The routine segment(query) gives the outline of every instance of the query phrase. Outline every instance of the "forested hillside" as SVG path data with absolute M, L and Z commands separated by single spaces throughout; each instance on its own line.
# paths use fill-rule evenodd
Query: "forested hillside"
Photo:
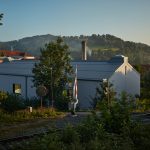
M 91 60 L 106 60 L 115 55 L 120 54 L 124 55 L 129 57 L 129 61 L 133 64 L 150 64 L 150 46 L 140 43 L 136 43 L 129 41 L 125 41 L 119 38 L 112 35 L 107 34 L 105 35 L 98 35 L 94 34 L 90 36 L 79 35 L 81 36 L 63 36 L 64 41 L 67 43 L 70 49 L 72 58 L 76 60 L 80 60 L 81 58 L 81 41 L 83 40 L 87 40 L 88 59 Z M 40 49 L 47 43 L 51 41 L 56 40 L 57 36 L 51 35 L 50 34 L 46 35 L 36 36 L 24 38 L 17 41 L 1 42 L 0 43 L 0 50 L 4 49 L 11 50 L 11 49 L 18 50 L 30 53 L 34 55 L 39 55 L 40 53 Z

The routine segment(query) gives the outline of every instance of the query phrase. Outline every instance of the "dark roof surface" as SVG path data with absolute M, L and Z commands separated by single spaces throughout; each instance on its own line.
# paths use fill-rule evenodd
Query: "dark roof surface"
M 77 67 L 77 78 L 83 80 L 101 80 L 105 78 L 109 78 L 116 70 L 119 67 L 123 64 L 123 59 L 119 61 L 115 61 L 115 59 L 114 59 L 110 61 L 75 61 L 71 62 L 71 64 L 75 71 L 76 65 Z M 28 75 L 32 76 L 32 70 L 34 66 L 34 64 L 40 62 L 37 60 L 31 60 L 27 61 L 23 60 L 18 60 L 20 61 L 14 61 L 5 63 L 1 63 L 0 66 L 0 74 L 7 74 Z
M 73 62 L 71 63 L 75 71 L 76 65 L 77 67 L 77 75 L 78 79 L 87 80 L 101 80 L 105 78 L 109 78 L 117 69 L 122 63 L 118 63 L 104 62 Z

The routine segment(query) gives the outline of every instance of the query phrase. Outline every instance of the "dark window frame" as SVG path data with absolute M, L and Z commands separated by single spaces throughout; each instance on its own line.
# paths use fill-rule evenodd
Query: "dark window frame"
M 13 83 L 13 93 L 16 94 L 21 94 L 22 90 L 21 88 L 21 84 L 15 83 Z M 18 89 L 18 93 L 17 91 Z

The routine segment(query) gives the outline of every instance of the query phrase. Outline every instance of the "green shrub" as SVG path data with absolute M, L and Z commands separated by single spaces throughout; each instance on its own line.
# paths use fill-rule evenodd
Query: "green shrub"
M 7 93 L 2 91 L 0 91 L 0 103 L 8 97 Z
M 62 130 L 61 139 L 62 142 L 66 144 L 70 144 L 69 145 L 72 143 L 78 143 L 79 141 L 79 135 L 77 131 L 76 132 L 75 128 L 72 127 L 74 126 L 68 125 L 65 127 L 66 128 Z
M 93 116 L 88 116 L 88 118 L 82 123 L 77 127 L 77 130 L 80 136 L 80 140 L 82 143 L 86 143 L 90 141 L 91 140 L 95 139 L 95 137 L 102 138 L 104 137 L 105 133 L 103 126 L 100 119 L 95 115 L 91 115 Z
M 116 133 L 120 133 L 125 126 L 129 127 L 131 122 L 131 109 L 132 107 L 131 102 L 129 98 L 126 94 L 127 93 L 122 93 L 122 95 L 120 99 L 116 101 L 108 108 L 106 103 L 103 103 L 103 108 L 101 112 L 102 112 L 102 117 L 101 115 L 103 126 L 104 124 L 104 128 L 109 132 Z
M 38 118 L 56 118 L 64 115 L 64 113 L 56 111 L 55 109 L 47 108 L 45 109 L 44 107 L 41 111 L 41 109 L 33 109 L 33 112 L 30 112 L 25 110 L 17 111 L 13 113 L 7 113 L 6 111 L 4 112 L 5 111 L 0 111 L 0 122 L 5 123 L 20 122 L 31 119 Z
M 149 111 L 150 111 L 150 99 L 137 99 L 136 102 L 136 111 L 142 112 Z
M 130 133 L 129 135 L 133 142 L 136 149 L 139 150 L 149 150 L 150 146 L 150 141 L 149 143 L 150 139 L 150 128 L 149 124 L 138 124 L 131 126 Z
M 29 99 L 30 98 L 28 98 L 24 100 L 24 104 L 26 107 L 30 106 L 34 108 L 36 108 L 40 107 L 41 103 L 39 98 L 35 97 L 33 97 Z
M 5 111 L 10 113 L 14 113 L 15 111 L 20 110 L 25 108 L 25 106 L 23 102 L 24 100 L 20 95 L 12 94 L 8 94 L 6 98 L 1 101 L 1 108 Z
M 59 110 L 68 110 L 68 102 L 69 102 L 68 98 L 59 97 L 54 101 L 55 107 Z

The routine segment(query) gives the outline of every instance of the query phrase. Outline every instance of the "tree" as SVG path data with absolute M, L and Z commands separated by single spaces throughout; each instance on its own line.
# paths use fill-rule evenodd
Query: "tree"
M 113 86 L 112 83 L 111 83 L 106 79 L 103 80 L 99 82 L 99 85 L 96 89 L 96 94 L 93 100 L 93 104 L 92 102 L 93 108 L 100 107 L 102 103 L 106 103 L 106 104 L 109 108 L 111 104 L 115 97 L 115 93 L 112 87 Z
M 149 99 L 150 97 L 150 65 L 136 65 L 134 66 L 137 71 L 140 72 L 141 78 L 141 92 L 140 99 Z
M 0 21 L 1 21 L 2 18 L 3 18 L 3 14 L 0 14 Z M 0 25 L 2 25 L 2 23 L 0 22 Z
M 24 100 L 20 95 L 5 93 L 7 92 L 0 91 L 0 108 L 4 111 L 11 113 L 13 113 L 18 110 L 24 109 L 25 107 L 24 102 L 23 104 Z
M 52 103 L 52 107 L 54 98 L 55 100 L 59 97 L 62 96 L 63 89 L 64 89 L 67 82 L 67 77 L 73 73 L 72 68 L 70 64 L 71 59 L 70 54 L 68 48 L 68 46 L 64 43 L 63 42 L 62 38 L 58 37 L 59 38 L 55 41 L 57 42 L 51 42 L 45 45 L 45 48 L 41 50 L 41 53 L 40 62 L 35 64 L 35 66 L 33 69 L 34 79 L 33 81 L 35 86 L 44 85 L 48 90 L 48 98 L 51 99 Z
M 122 92 L 121 97 L 118 99 L 114 99 L 114 102 L 110 105 L 109 109 L 103 105 L 105 107 L 101 107 L 101 117 L 105 130 L 109 132 L 115 133 L 119 133 L 120 134 L 124 129 L 127 133 L 129 127 L 130 127 L 132 122 L 131 121 L 131 114 L 133 106 L 133 101 L 132 97 L 131 97 L 124 92 Z

